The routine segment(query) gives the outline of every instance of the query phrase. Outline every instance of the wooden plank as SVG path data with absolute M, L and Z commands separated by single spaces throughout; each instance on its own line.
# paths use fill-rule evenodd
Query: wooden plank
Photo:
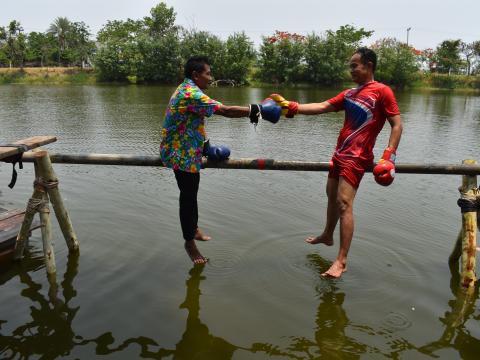
M 24 214 L 25 212 L 25 210 L 15 209 L 11 210 L 6 210 L 2 212 L 0 212 L 0 222 L 1 222 L 10 218 L 16 216 L 20 214 Z
M 0 213 L 0 216 L 4 218 L 0 222 L 0 254 L 8 250 L 13 250 L 15 246 L 16 238 L 18 233 L 20 229 L 25 215 L 25 211 L 17 209 L 9 210 L 5 212 Z M 34 219 L 30 228 L 30 232 L 41 227 L 41 223 L 38 219 Z
M 40 146 L 55 142 L 57 138 L 53 136 L 34 136 L 29 138 L 24 139 L 13 142 L 3 143 L 6 144 L 11 144 L 26 145 L 29 150 L 36 148 Z M 21 151 L 20 149 L 13 147 L 0 147 L 0 160 L 20 153 Z

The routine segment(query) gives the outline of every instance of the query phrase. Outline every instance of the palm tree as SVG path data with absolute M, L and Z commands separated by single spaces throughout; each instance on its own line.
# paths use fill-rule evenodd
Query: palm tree
M 61 56 L 67 45 L 67 35 L 71 28 L 71 22 L 65 17 L 57 17 L 51 25 L 47 31 L 47 33 L 51 34 L 57 39 L 59 48 L 58 56 L 58 60 L 59 66 L 61 61 Z

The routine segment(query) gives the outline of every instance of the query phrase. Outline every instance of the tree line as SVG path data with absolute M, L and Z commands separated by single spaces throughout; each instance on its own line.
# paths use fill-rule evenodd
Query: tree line
M 193 54 L 207 54 L 211 60 L 215 78 L 227 80 L 236 84 L 245 84 L 252 80 L 276 84 L 308 83 L 326 85 L 335 85 L 349 80 L 347 65 L 353 50 L 362 45 L 374 32 L 347 24 L 336 30 L 328 30 L 321 34 L 312 33 L 306 36 L 277 30 L 271 36 L 264 36 L 258 50 L 245 32 L 233 33 L 225 41 L 210 32 L 186 29 L 175 24 L 176 16 L 174 9 L 162 2 L 151 9 L 150 14 L 141 19 L 113 20 L 106 23 L 98 33 L 94 41 L 88 26 L 83 22 L 73 22 L 64 17 L 57 17 L 45 32 L 35 32 L 25 33 L 20 23 L 14 20 L 4 27 L 0 27 L 0 67 L 50 66 L 71 66 L 94 67 L 100 80 L 105 81 L 153 82 L 174 83 L 182 79 L 182 64 Z M 417 78 L 419 73 L 480 75 L 480 41 L 466 43 L 461 40 L 445 40 L 434 49 L 418 50 L 394 38 L 384 38 L 370 45 L 378 53 L 377 80 L 399 87 L 409 86 Z

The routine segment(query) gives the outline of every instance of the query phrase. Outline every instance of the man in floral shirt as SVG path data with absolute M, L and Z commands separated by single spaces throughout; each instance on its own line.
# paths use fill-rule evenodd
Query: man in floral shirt
M 180 192 L 180 221 L 186 249 L 188 255 L 195 264 L 203 264 L 209 260 L 202 256 L 197 248 L 194 240 L 207 241 L 211 238 L 203 234 L 198 227 L 198 216 L 197 195 L 199 187 L 203 148 L 206 136 L 204 118 L 216 114 L 231 118 L 250 117 L 251 121 L 256 115 L 258 120 L 258 114 L 252 114 L 252 106 L 225 106 L 220 102 L 212 99 L 202 92 L 208 87 L 212 79 L 209 61 L 207 57 L 197 56 L 189 59 L 185 66 L 185 80 L 177 87 L 170 100 L 166 111 L 162 134 L 162 141 L 160 147 L 160 155 L 165 166 L 173 169 Z

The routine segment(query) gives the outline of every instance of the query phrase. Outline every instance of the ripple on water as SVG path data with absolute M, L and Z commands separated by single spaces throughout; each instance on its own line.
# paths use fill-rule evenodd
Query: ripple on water
M 312 287 L 312 283 L 309 279 L 313 281 L 318 279 L 319 271 L 312 271 L 308 256 L 312 251 L 311 247 L 303 242 L 306 234 L 293 232 L 289 233 L 285 232 L 281 234 L 271 234 L 258 241 L 250 242 L 235 261 L 238 261 L 235 266 L 237 286 L 257 292 L 260 288 L 263 294 L 268 296 L 264 298 L 276 298 L 285 297 L 285 293 L 291 297 L 297 294 L 304 294 L 306 290 L 311 291 Z
M 418 248 L 413 249 L 397 245 L 403 241 L 397 238 L 393 241 L 384 241 L 381 237 L 371 236 L 375 232 L 371 230 L 367 237 L 363 237 L 362 235 L 356 236 L 355 257 L 364 260 L 368 266 L 368 271 L 382 273 L 394 279 L 403 278 L 412 278 L 417 279 L 426 272 L 422 262 L 418 261 Z
M 209 260 L 207 270 L 208 268 L 208 278 L 230 278 L 234 276 L 241 271 L 242 253 L 239 249 L 232 246 L 224 246 L 220 247 L 216 243 L 216 250 L 210 254 L 209 250 L 204 250 L 203 246 L 201 249 L 203 255 L 204 254 Z
M 382 324 L 388 331 L 392 331 L 403 330 L 411 327 L 413 322 L 409 320 L 407 316 L 401 313 L 391 312 L 390 313 L 386 315 L 382 322 Z

